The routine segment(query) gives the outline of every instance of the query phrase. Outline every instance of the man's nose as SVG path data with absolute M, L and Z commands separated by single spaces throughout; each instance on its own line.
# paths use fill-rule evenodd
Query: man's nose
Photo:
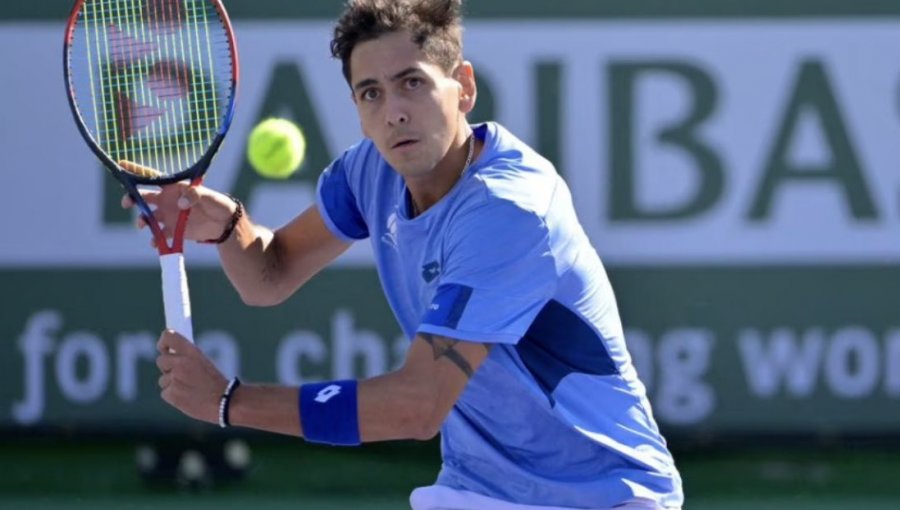
M 402 101 L 394 99 L 388 99 L 386 111 L 387 118 L 385 119 L 390 126 L 395 126 L 405 124 L 409 122 L 409 116 L 406 108 Z

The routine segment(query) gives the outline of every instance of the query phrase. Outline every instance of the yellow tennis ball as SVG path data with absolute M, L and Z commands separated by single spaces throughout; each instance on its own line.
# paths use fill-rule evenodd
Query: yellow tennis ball
M 247 155 L 249 161 L 256 172 L 265 177 L 273 179 L 287 179 L 300 167 L 305 156 L 306 144 L 305 138 L 300 128 L 290 120 L 278 118 L 270 118 L 261 122 L 251 131 L 247 145 Z

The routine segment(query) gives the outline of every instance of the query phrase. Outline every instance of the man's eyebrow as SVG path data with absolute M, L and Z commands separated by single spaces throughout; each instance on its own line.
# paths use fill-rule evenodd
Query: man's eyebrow
M 396 81 L 401 79 L 405 77 L 418 71 L 418 68 L 414 67 L 409 67 L 397 73 L 390 78 L 390 81 Z M 368 78 L 360 81 L 352 88 L 357 91 L 361 89 L 370 86 L 375 85 L 379 82 L 377 80 L 372 78 Z

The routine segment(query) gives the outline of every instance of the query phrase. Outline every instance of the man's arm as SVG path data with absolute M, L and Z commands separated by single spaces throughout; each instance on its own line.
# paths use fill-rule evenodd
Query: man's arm
M 239 220 L 231 237 L 219 246 L 219 253 L 225 272 L 245 303 L 257 306 L 271 306 L 282 302 L 289 297 L 301 286 L 328 264 L 349 248 L 349 244 L 336 237 L 327 227 L 316 206 L 311 206 L 290 222 L 274 232 L 264 227 L 254 224 L 245 215 Z
M 421 333 L 412 343 L 403 366 L 396 371 L 359 382 L 357 407 L 360 439 L 364 442 L 403 439 L 428 439 L 434 437 L 468 382 L 490 352 L 490 345 L 457 340 Z M 160 378 L 163 399 L 189 416 L 213 423 L 218 423 L 218 400 L 227 382 L 195 346 L 176 334 L 167 332 L 162 335 L 158 346 L 161 353 L 157 363 L 163 374 Z M 235 391 L 229 407 L 229 420 L 232 425 L 303 437 L 303 427 L 298 409 L 298 388 L 289 387 L 243 384 Z M 175 354 L 168 352 L 173 347 Z
M 428 334 L 419 334 L 412 343 L 403 366 L 397 371 L 362 381 L 359 388 L 359 405 L 360 435 L 363 442 L 399 439 L 430 439 L 438 433 L 441 425 L 467 384 L 489 353 L 492 345 L 464 341 Z
M 326 226 L 317 208 L 313 205 L 286 225 L 275 232 L 252 223 L 245 211 L 224 243 L 218 245 L 223 267 L 230 280 L 246 303 L 261 306 L 277 304 L 289 297 L 295 290 L 347 249 L 350 245 L 333 235 Z M 162 187 L 159 191 L 141 190 L 142 197 L 154 208 L 154 216 L 164 227 L 164 232 L 171 237 L 179 212 L 190 206 L 191 212 L 185 234 L 186 239 L 200 241 L 220 238 L 235 213 L 238 204 L 226 195 L 202 186 L 187 186 L 184 182 Z M 122 199 L 122 207 L 133 208 L 134 202 L 126 194 Z M 147 224 L 140 218 L 137 225 L 142 228 Z

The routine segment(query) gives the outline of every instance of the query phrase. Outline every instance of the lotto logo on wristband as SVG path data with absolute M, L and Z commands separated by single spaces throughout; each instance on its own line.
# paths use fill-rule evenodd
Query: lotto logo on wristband
M 303 435 L 309 442 L 347 446 L 360 445 L 360 437 L 358 417 L 357 380 L 343 380 L 305 384 L 301 386 L 299 393 L 299 416 Z
M 320 390 L 317 394 L 314 400 L 319 403 L 325 404 L 332 398 L 340 394 L 341 392 L 341 387 L 337 385 L 333 384 Z

